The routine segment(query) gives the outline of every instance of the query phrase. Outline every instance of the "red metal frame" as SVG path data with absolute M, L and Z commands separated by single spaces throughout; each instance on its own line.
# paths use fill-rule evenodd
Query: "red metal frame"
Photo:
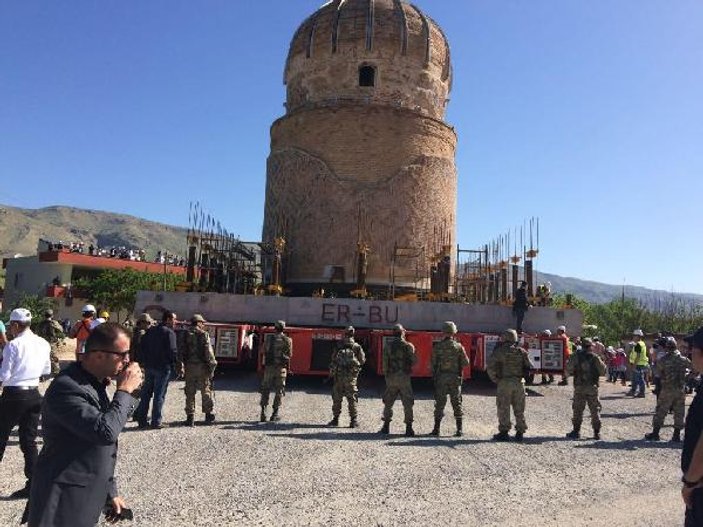
M 406 337 L 407 341 L 415 346 L 416 355 L 418 359 L 411 372 L 411 377 L 418 378 L 432 378 L 431 363 L 432 347 L 433 343 L 443 339 L 445 335 L 440 332 L 414 331 L 406 331 Z M 382 362 L 384 342 L 394 336 L 392 331 L 375 330 L 370 333 L 371 358 L 372 370 L 378 375 L 383 375 L 382 368 Z M 465 336 L 470 334 L 459 334 L 456 339 L 463 345 L 466 350 L 468 355 L 470 351 L 470 338 L 467 342 Z M 463 370 L 462 375 L 464 379 L 471 379 L 471 365 Z

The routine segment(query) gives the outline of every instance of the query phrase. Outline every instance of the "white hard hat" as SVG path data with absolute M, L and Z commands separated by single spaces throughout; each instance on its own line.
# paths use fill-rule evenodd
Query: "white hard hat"
M 562 325 L 557 327 L 557 331 L 567 332 L 566 331 L 566 326 Z
M 10 322 L 29 323 L 31 322 L 32 318 L 30 311 L 24 308 L 17 308 L 12 311 L 10 315 Z
M 95 313 L 96 311 L 95 307 L 93 305 L 89 304 L 88 304 L 84 306 L 81 311 L 83 313 L 89 313 L 87 312 Z
M 644 335 L 643 331 L 641 329 L 637 329 L 633 331 L 633 336 L 636 336 L 643 337 Z
M 542 333 L 543 336 L 551 336 L 552 334 L 551 330 L 547 329 L 545 329 Z

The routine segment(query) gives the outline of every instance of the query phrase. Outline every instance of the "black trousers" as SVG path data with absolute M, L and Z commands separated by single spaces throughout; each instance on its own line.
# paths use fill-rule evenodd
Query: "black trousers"
M 4 389 L 0 399 L 0 461 L 2 460 L 9 437 L 14 427 L 19 425 L 19 440 L 20 448 L 23 453 L 25 462 L 24 470 L 26 478 L 30 481 L 38 453 L 36 440 L 40 416 L 42 397 L 37 389 L 29 390 L 14 390 L 9 387 Z
M 698 527 L 703 526 L 703 489 L 694 489 L 692 496 L 692 508 L 686 509 L 685 516 L 685 527 Z

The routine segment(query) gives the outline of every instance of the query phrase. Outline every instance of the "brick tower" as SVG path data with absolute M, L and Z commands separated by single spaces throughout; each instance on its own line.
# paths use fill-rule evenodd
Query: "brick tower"
M 278 236 L 286 238 L 286 286 L 295 293 L 306 294 L 318 287 L 350 291 L 355 285 L 359 242 L 368 246 L 367 282 L 369 289 L 387 289 L 392 280 L 398 288 L 426 287 L 433 258 L 445 247 L 455 244 L 457 176 L 455 166 L 456 133 L 444 120 L 452 79 L 449 44 L 440 27 L 417 8 L 401 0 L 331 0 L 302 23 L 292 40 L 284 74 L 287 91 L 286 114 L 271 126 L 271 152 L 268 161 L 263 242 L 271 242 Z

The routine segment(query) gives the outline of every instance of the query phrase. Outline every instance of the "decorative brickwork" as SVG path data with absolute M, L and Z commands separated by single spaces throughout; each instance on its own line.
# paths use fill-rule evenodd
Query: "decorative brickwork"
M 288 114 L 274 123 L 271 130 L 271 153 L 268 163 L 263 241 L 269 241 L 280 235 L 286 237 L 288 250 L 287 283 L 326 283 L 325 270 L 328 266 L 344 266 L 346 282 L 354 281 L 356 249 L 359 238 L 370 246 L 368 284 L 388 285 L 394 247 L 420 247 L 424 257 L 406 266 L 420 265 L 428 276 L 429 257 L 441 250 L 441 243 L 456 244 L 455 231 L 457 177 L 455 167 L 456 134 L 442 119 L 451 82 L 448 44 L 440 28 L 417 9 L 396 0 L 351 0 L 330 2 L 303 23 L 292 42 L 285 75 L 288 86 Z M 375 87 L 359 87 L 359 68 L 369 65 L 376 69 Z M 414 272 L 409 268 L 396 273 L 407 277 Z

